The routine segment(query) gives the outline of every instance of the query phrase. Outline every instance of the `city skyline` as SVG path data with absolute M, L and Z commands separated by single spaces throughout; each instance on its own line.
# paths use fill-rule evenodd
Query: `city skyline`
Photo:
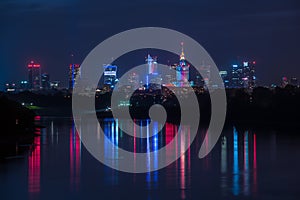
M 224 2 L 206 1 L 141 1 L 133 3 L 126 3 L 122 1 L 106 2 L 92 1 L 88 3 L 77 1 L 42 1 L 32 0 L 25 2 L 18 0 L 11 2 L 5 0 L 0 3 L 1 15 L 1 23 L 2 30 L 0 40 L 1 44 L 0 51 L 0 84 L 4 85 L 8 80 L 21 80 L 26 78 L 26 71 L 24 67 L 29 60 L 35 60 L 43 65 L 45 72 L 50 73 L 53 80 L 62 80 L 62 84 L 67 86 L 68 79 L 63 79 L 63 74 L 68 73 L 68 64 L 74 59 L 74 63 L 81 63 L 90 50 L 106 38 L 119 32 L 133 28 L 147 26 L 159 26 L 174 29 L 189 35 L 203 45 L 215 61 L 220 70 L 228 70 L 236 59 L 251 60 L 255 58 L 258 64 L 257 71 L 260 76 L 260 83 L 268 85 L 280 82 L 281 77 L 300 77 L 297 55 L 300 41 L 298 36 L 300 32 L 298 22 L 300 17 L 299 6 L 295 0 L 281 1 L 259 1 L 247 2 L 242 4 L 238 1 L 232 0 Z M 184 15 L 180 14 L 181 9 L 187 10 Z M 112 6 L 114 13 L 110 12 Z M 74 58 L 69 55 L 74 54 Z
M 160 74 L 158 56 L 153 57 L 148 53 L 145 60 L 147 67 L 145 77 L 140 80 L 141 83 L 148 85 L 149 80 L 153 78 L 152 82 L 158 78 L 162 80 L 170 78 L 174 81 L 167 83 L 164 81 L 157 84 L 163 85 L 167 84 L 168 86 L 177 87 L 185 87 L 189 85 L 194 86 L 213 86 L 210 82 L 210 66 L 204 63 L 201 67 L 205 77 L 200 77 L 202 76 L 195 71 L 191 77 L 190 65 L 186 59 L 182 41 L 181 46 L 181 54 L 180 52 L 178 63 L 174 62 L 170 65 L 170 59 L 168 65 L 176 74 L 173 78 L 168 74 Z M 18 90 L 22 91 L 30 89 L 31 90 L 49 89 L 54 88 L 67 89 L 71 92 L 75 84 L 75 77 L 80 78 L 80 64 L 73 63 L 69 64 L 69 70 L 67 75 L 66 73 L 64 79 L 68 80 L 68 85 L 59 85 L 64 80 L 52 80 L 49 73 L 43 71 L 41 64 L 32 60 L 27 65 L 27 78 L 15 81 L 10 81 L 4 84 L 5 91 L 13 92 Z M 227 88 L 252 88 L 266 85 L 257 84 L 256 65 L 257 64 L 255 60 L 250 61 L 244 60 L 240 60 L 231 65 L 228 70 L 220 70 L 219 74 L 223 80 L 224 86 Z M 102 64 L 105 69 L 103 76 L 104 80 L 104 85 L 112 85 L 112 90 L 119 77 L 123 76 L 124 71 L 118 74 L 117 71 L 118 66 L 114 64 Z M 276 84 L 269 85 L 269 87 L 279 86 L 280 87 L 284 87 L 289 84 L 296 86 L 298 86 L 298 77 L 289 77 L 283 76 L 278 79 L 278 83 Z M 113 78 L 111 73 L 107 75 L 106 71 L 114 71 Z M 101 79 L 99 79 L 100 83 L 99 88 L 103 87 Z M 71 53 L 72 58 L 75 56 Z

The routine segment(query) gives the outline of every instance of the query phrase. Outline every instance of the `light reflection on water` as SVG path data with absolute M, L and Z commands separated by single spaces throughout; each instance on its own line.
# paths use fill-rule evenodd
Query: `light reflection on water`
M 40 187 L 41 169 L 41 137 L 35 137 L 34 141 L 34 145 L 33 149 L 30 153 L 28 157 L 28 191 L 31 196 L 32 197 L 37 197 L 40 191 Z
M 274 133 L 269 136 L 259 137 L 257 133 L 250 130 L 240 130 L 235 127 L 227 128 L 213 150 L 206 158 L 199 160 L 197 156 L 203 138 L 205 143 L 209 145 L 210 137 L 204 137 L 206 130 L 200 130 L 191 148 L 184 152 L 185 147 L 190 141 L 189 125 L 181 126 L 185 134 L 181 134 L 170 149 L 172 152 L 166 152 L 166 159 L 171 159 L 174 152 L 183 155 L 172 164 L 158 171 L 141 174 L 129 174 L 113 170 L 101 164 L 92 157 L 81 143 L 72 119 L 41 118 L 42 122 L 48 127 L 40 132 L 41 136 L 34 139 L 34 145 L 27 155 L 27 164 L 15 163 L 19 167 L 27 169 L 27 173 L 20 174 L 20 185 L 23 177 L 27 179 L 27 195 L 21 192 L 19 197 L 27 196 L 31 199 L 54 199 L 54 189 L 58 193 L 64 193 L 64 198 L 84 199 L 85 195 L 111 197 L 111 198 L 128 197 L 132 199 L 163 199 L 167 198 L 180 199 L 201 197 L 226 199 L 235 197 L 244 198 L 257 198 L 270 195 L 264 193 L 269 186 L 262 184 L 267 180 L 274 181 L 274 173 L 281 169 L 268 173 L 268 167 L 276 167 L 273 162 L 282 162 L 277 158 L 282 154 L 281 158 L 288 159 L 284 153 L 289 146 L 279 148 L 277 138 Z M 178 126 L 167 122 L 161 134 L 157 134 L 150 138 L 127 137 L 119 128 L 126 125 L 117 120 L 104 119 L 97 128 L 97 132 L 102 127 L 106 135 L 111 142 L 135 153 L 154 151 L 169 143 L 178 132 Z M 2 177 L 12 177 L 14 172 L 7 169 L 6 173 L 0 173 L 0 180 L 4 180 L 0 191 L 8 196 L 14 188 L 9 187 L 10 180 Z M 98 149 L 104 151 L 105 157 L 118 165 L 119 157 L 118 150 L 109 149 L 105 143 L 103 147 Z M 152 165 L 156 165 L 160 162 L 156 153 L 152 157 L 148 157 L 147 162 L 150 166 L 150 159 L 154 159 Z M 280 183 L 274 182 L 279 191 L 291 190 L 294 195 L 296 189 L 292 188 L 279 188 Z M 155 129 L 161 129 L 160 124 L 154 123 Z M 294 183 L 295 179 L 289 178 L 286 182 Z M 133 132 L 135 137 L 137 126 L 133 126 Z M 139 165 L 134 158 L 133 166 Z M 142 124 L 146 122 L 136 120 L 136 123 Z M 297 161 L 291 171 L 299 165 Z M 97 134 L 97 139 L 101 139 L 102 135 Z M 294 148 L 295 153 L 299 153 L 298 148 Z M 147 129 L 147 135 L 151 134 Z
M 78 190 L 79 188 L 80 180 L 80 176 L 81 158 L 81 142 L 78 133 L 75 128 L 74 123 L 73 123 L 70 129 L 70 184 L 71 190 Z

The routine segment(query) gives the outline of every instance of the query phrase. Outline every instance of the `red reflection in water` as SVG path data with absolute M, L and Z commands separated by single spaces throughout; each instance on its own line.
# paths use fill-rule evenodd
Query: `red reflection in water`
M 80 188 L 79 187 L 80 175 L 80 171 L 81 153 L 81 146 L 80 139 L 77 132 L 74 127 L 71 127 L 70 130 L 70 180 L 71 186 L 75 186 L 76 189 Z
M 180 158 L 180 182 L 181 194 L 181 198 L 184 199 L 186 198 L 186 190 L 188 186 L 190 183 L 190 167 L 191 163 L 190 154 L 190 149 L 189 147 L 185 153 L 185 149 L 187 148 L 187 144 L 189 144 L 190 140 L 190 129 L 187 125 L 187 127 L 182 127 L 183 129 L 180 136 L 180 153 L 182 154 Z
M 35 137 L 34 140 L 34 146 L 33 150 L 30 155 L 28 159 L 28 191 L 31 195 L 35 195 L 39 194 L 40 190 L 40 186 L 41 166 L 40 167 L 41 159 L 40 139 L 42 139 L 39 137 Z
M 166 126 L 165 130 L 166 128 L 166 145 L 173 140 L 175 131 L 174 130 L 174 125 L 169 123 L 166 123 L 165 127 Z
M 40 121 L 41 117 L 42 116 L 35 116 L 34 119 L 36 121 Z
M 180 158 L 180 185 L 183 192 L 185 188 L 186 187 L 185 178 L 185 156 L 184 152 L 185 146 L 185 136 L 184 132 L 181 132 L 180 135 L 180 154 L 182 154 Z M 185 197 L 186 196 L 182 197 L 185 198 Z
M 175 137 L 175 135 L 179 134 L 178 131 L 178 126 L 170 123 L 166 123 L 165 126 L 165 145 L 169 144 L 169 145 L 165 152 L 167 161 L 168 162 L 178 156 L 178 142 L 180 142 L 180 137 Z M 167 180 L 167 185 L 179 184 L 176 182 L 179 181 L 180 177 L 180 175 L 178 178 L 179 173 L 175 173 L 175 177 L 174 174 L 174 165 L 168 165 L 167 168 L 166 176 L 169 177 L 165 180 Z M 180 160 L 178 160 L 174 163 L 175 165 L 176 172 L 178 169 L 178 167 Z M 170 144 L 172 141 L 172 145 Z
M 177 127 L 175 125 L 170 123 L 166 123 L 165 128 L 165 145 L 169 144 L 174 138 L 174 137 L 177 133 Z M 175 144 L 171 147 L 170 145 L 169 151 L 166 151 L 166 159 L 171 159 L 175 156 L 173 154 L 174 150 L 175 152 L 176 157 L 178 155 L 177 148 L 177 140 L 175 140 L 174 143 Z M 176 161 L 176 165 L 177 167 L 177 163 Z

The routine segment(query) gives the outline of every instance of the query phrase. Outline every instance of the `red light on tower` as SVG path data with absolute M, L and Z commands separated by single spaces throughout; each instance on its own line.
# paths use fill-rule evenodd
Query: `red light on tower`
M 74 65 L 74 67 L 75 69 L 80 68 L 80 65 L 78 64 L 71 64 L 69 66 L 71 70 L 73 66 Z
M 28 64 L 27 66 L 28 68 L 28 76 L 29 88 L 32 89 L 40 89 L 41 87 L 41 65 L 39 63 L 35 63 L 32 59 Z
M 33 62 L 35 61 L 30 61 L 30 63 L 26 66 L 29 68 L 40 68 L 40 64 L 37 64 Z
M 254 66 L 256 63 L 256 61 L 253 61 Z

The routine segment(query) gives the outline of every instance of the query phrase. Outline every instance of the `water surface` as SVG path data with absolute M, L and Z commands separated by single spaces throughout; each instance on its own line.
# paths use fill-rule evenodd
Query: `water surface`
M 263 130 L 243 129 L 233 126 L 225 128 L 219 141 L 211 153 L 203 159 L 198 159 L 197 155 L 206 130 L 201 128 L 191 147 L 177 161 L 165 168 L 151 173 L 133 174 L 116 171 L 98 162 L 85 148 L 81 143 L 71 118 L 60 118 L 42 117 L 40 122 L 47 127 L 40 130 L 42 136 L 34 138 L 34 145 L 22 158 L 6 160 L 0 163 L 0 199 L 135 199 L 273 199 L 298 199 L 300 195 L 300 163 L 299 159 L 300 151 L 299 143 L 300 137 L 296 135 L 297 131 L 279 130 L 272 128 Z M 145 152 L 155 150 L 169 143 L 177 132 L 178 126 L 170 123 L 166 124 L 161 134 L 154 136 L 149 140 L 130 137 L 118 129 L 118 126 L 126 126 L 110 119 L 106 119 L 100 122 L 105 132 L 111 141 L 125 149 L 135 152 Z M 184 128 L 187 134 L 180 136 L 173 149 L 176 154 L 180 154 L 190 137 L 187 124 Z M 113 159 L 115 163 L 120 159 L 117 152 L 113 152 L 104 145 L 103 150 L 108 159 Z M 154 164 L 160 161 L 154 157 Z

